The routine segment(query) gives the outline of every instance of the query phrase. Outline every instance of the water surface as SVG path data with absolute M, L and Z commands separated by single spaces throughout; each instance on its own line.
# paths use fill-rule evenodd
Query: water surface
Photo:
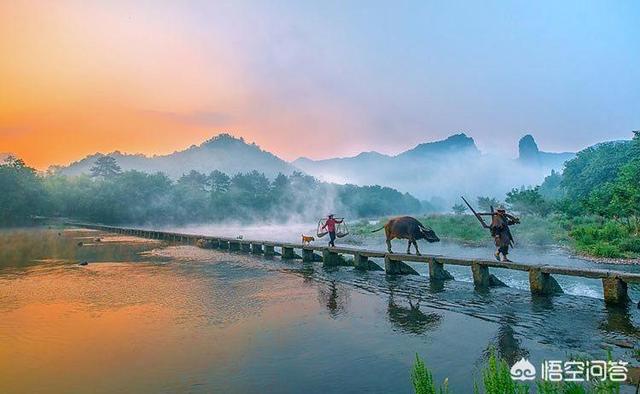
M 326 270 L 316 263 L 289 262 L 237 253 L 229 253 L 76 229 L 31 229 L 0 232 L 0 392 L 394 392 L 411 392 L 409 374 L 416 352 L 423 356 L 439 381 L 448 376 L 453 392 L 472 392 L 471 378 L 491 347 L 511 361 L 528 356 L 533 362 L 579 354 L 602 359 L 606 347 L 618 358 L 634 361 L 627 344 L 639 342 L 640 313 L 635 307 L 624 309 L 607 308 L 597 296 L 567 294 L 551 298 L 538 298 L 516 287 L 477 292 L 469 281 L 431 282 L 424 277 L 389 277 L 380 272 L 358 272 L 348 268 Z M 464 279 L 465 270 L 457 271 L 453 275 Z

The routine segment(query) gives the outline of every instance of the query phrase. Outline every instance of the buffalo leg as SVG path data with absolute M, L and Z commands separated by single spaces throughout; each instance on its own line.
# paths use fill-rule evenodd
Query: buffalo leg
M 412 242 L 414 246 L 416 251 L 416 255 L 420 256 L 421 255 L 418 249 L 418 245 L 416 240 L 413 240 Z
M 408 240 L 407 250 L 407 254 L 411 254 L 410 249 L 412 242 L 411 240 Z
M 387 238 L 386 241 L 387 246 L 389 254 L 390 253 L 394 253 L 392 252 L 391 243 L 391 239 Z

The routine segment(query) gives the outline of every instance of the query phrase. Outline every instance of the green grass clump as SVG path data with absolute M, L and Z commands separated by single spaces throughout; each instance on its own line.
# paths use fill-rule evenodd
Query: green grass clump
M 416 359 L 411 376 L 414 389 L 416 394 L 448 394 L 448 381 L 447 378 L 439 388 L 434 383 L 432 374 L 416 353 Z
M 481 383 L 474 382 L 474 394 L 529 394 L 530 386 L 513 380 L 510 375 L 510 368 L 505 360 L 498 357 L 492 349 L 481 373 L 482 379 Z M 539 379 L 534 382 L 537 394 L 620 394 L 620 382 L 602 381 L 595 380 L 588 382 L 552 382 Z M 432 374 L 417 354 L 416 360 L 412 370 L 411 377 L 414 389 L 416 394 L 449 394 L 447 378 L 439 388 L 434 382 Z M 610 352 L 607 360 L 611 360 Z
M 506 361 L 496 356 L 494 351 L 491 351 L 487 362 L 482 373 L 484 390 L 481 392 L 488 394 L 525 394 L 529 392 L 529 387 L 512 379 L 510 373 L 510 369 Z M 476 383 L 475 388 L 476 393 L 480 392 Z

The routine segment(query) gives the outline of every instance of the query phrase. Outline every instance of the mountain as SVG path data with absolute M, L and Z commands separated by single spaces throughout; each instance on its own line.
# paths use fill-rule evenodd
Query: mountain
M 558 169 L 562 168 L 565 162 L 575 157 L 575 153 L 566 152 L 556 153 L 540 151 L 536 142 L 532 135 L 528 134 L 519 139 L 519 155 L 518 160 L 526 165 L 541 166 L 546 168 L 558 170 Z
M 279 173 L 289 174 L 296 170 L 293 166 L 274 155 L 261 149 L 254 143 L 248 144 L 241 138 L 236 138 L 228 134 L 221 134 L 206 141 L 198 146 L 194 145 L 185 150 L 166 155 L 159 155 L 150 157 L 140 154 L 127 154 L 116 151 L 106 154 L 115 158 L 122 170 L 137 170 L 150 173 L 161 171 L 173 178 L 178 178 L 189 171 L 194 170 L 204 173 L 209 173 L 215 169 L 230 174 L 257 170 L 270 177 L 274 177 Z M 106 155 L 102 153 L 96 153 L 60 169 L 63 174 L 74 175 L 89 173 L 97 158 Z
M 518 160 L 502 156 L 488 155 L 481 153 L 472 138 L 463 133 L 459 133 L 440 141 L 426 142 L 391 157 L 375 152 L 366 152 L 353 157 L 329 159 L 316 161 L 305 158 L 296 159 L 292 164 L 309 174 L 326 181 L 341 183 L 352 183 L 360 185 L 377 184 L 392 187 L 404 192 L 408 192 L 422 199 L 439 200 L 440 209 L 448 209 L 453 202 L 458 202 L 460 195 L 475 196 L 490 196 L 503 199 L 506 192 L 515 187 L 540 184 L 552 169 L 561 170 L 564 162 L 575 155 L 568 153 L 551 153 L 539 151 L 532 137 L 524 137 L 520 143 L 521 151 Z
M 427 158 L 433 158 L 437 156 L 456 155 L 464 154 L 479 155 L 480 152 L 475 144 L 475 141 L 470 137 L 463 133 L 459 133 L 448 137 L 444 140 L 420 144 L 413 148 L 397 155 L 396 158 L 406 159 Z

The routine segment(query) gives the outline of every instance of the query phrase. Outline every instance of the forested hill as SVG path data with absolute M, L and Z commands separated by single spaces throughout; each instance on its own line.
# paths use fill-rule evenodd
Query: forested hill
M 257 169 L 273 179 L 278 173 L 290 174 L 295 170 L 293 166 L 269 152 L 263 150 L 255 144 L 246 143 L 242 138 L 236 138 L 228 134 L 221 134 L 201 144 L 192 146 L 187 149 L 170 154 L 150 157 L 140 154 L 126 154 L 116 151 L 107 155 L 113 157 L 124 171 L 135 170 L 149 173 L 162 172 L 171 178 L 176 179 L 193 170 L 206 173 L 216 170 L 229 174 L 244 173 Z M 63 174 L 68 175 L 88 174 L 98 158 L 106 155 L 101 153 L 97 153 L 60 169 Z
M 10 160 L 0 166 L 0 225 L 17 225 L 25 223 L 34 215 L 66 217 L 95 222 L 119 224 L 172 223 L 203 223 L 215 221 L 282 223 L 289 221 L 313 221 L 331 212 L 351 218 L 420 213 L 423 209 L 419 200 L 390 188 L 376 186 L 337 185 L 320 182 L 310 176 L 297 172 L 287 175 L 281 174 L 272 179 L 259 172 L 239 173 L 231 176 L 219 171 L 206 174 L 194 171 L 174 180 L 162 173 L 149 174 L 133 170 L 122 172 L 114 158 L 104 156 L 92 168 L 91 175 L 68 176 L 60 174 L 41 175 L 20 160 Z
M 640 132 L 636 132 L 632 141 L 616 141 L 597 144 L 578 153 L 575 158 L 566 163 L 564 171 L 548 176 L 541 186 L 529 192 L 539 192 L 540 196 L 548 200 L 555 211 L 559 212 L 567 222 L 563 225 L 570 230 L 570 235 L 574 238 L 578 250 L 590 255 L 615 258 L 640 256 Z

